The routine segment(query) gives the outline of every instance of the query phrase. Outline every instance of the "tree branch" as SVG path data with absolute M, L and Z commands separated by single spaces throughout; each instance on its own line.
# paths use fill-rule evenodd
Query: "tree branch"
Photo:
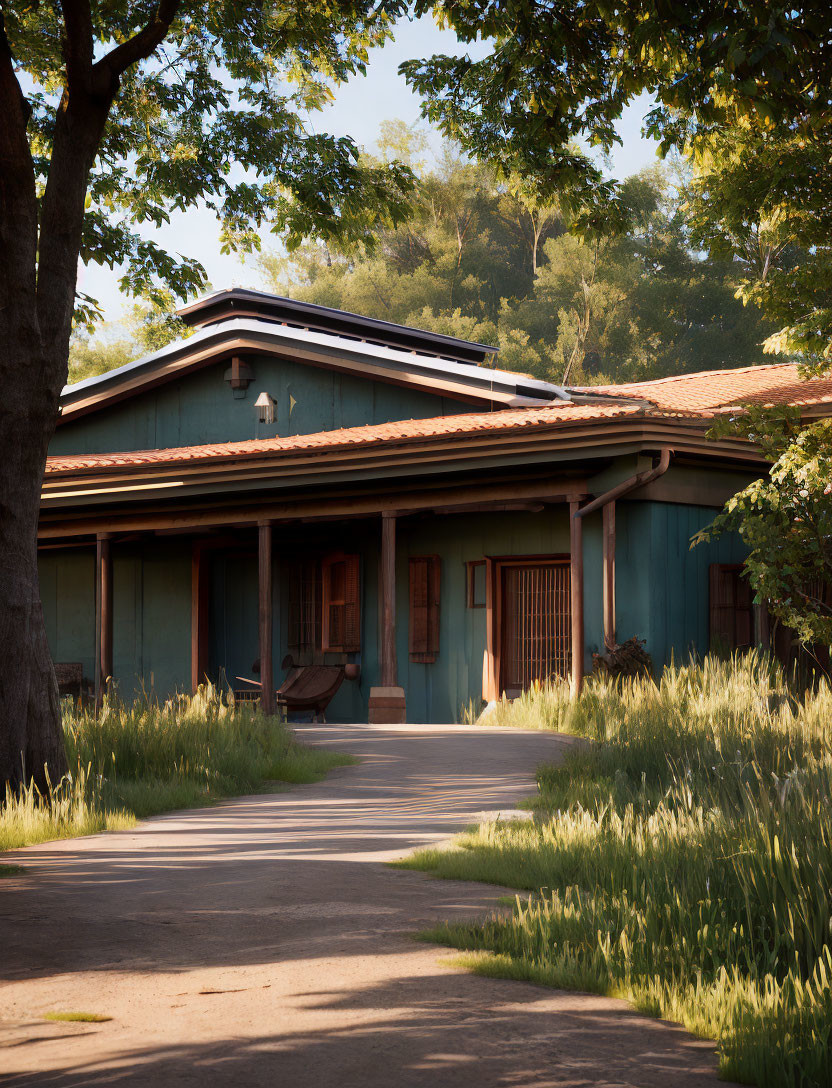
M 179 0 L 160 0 L 153 18 L 136 35 L 119 45 L 95 64 L 93 68 L 93 75 L 99 79 L 106 79 L 108 83 L 117 83 L 121 75 L 135 63 L 150 56 L 164 39 L 179 8 Z

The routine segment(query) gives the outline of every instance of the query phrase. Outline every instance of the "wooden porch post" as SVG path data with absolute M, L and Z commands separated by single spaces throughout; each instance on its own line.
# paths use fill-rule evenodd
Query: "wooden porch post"
M 98 534 L 96 549 L 96 628 L 98 639 L 96 658 L 95 689 L 96 709 L 100 709 L 108 682 L 113 676 L 113 612 L 112 608 L 113 584 L 111 542 L 108 534 Z
M 274 710 L 274 693 L 272 651 L 272 525 L 267 522 L 259 525 L 259 639 L 261 695 L 261 708 L 264 714 L 272 714 Z
M 381 592 L 381 685 L 387 687 L 397 686 L 396 629 L 396 586 L 395 582 L 396 562 L 396 515 L 384 513 L 382 517 L 381 566 L 380 588 Z
M 602 507 L 603 561 L 603 623 L 605 648 L 609 652 L 616 644 L 615 562 L 616 538 L 616 508 L 614 499 Z
M 380 686 L 371 688 L 369 699 L 369 722 L 373 724 L 403 724 L 406 720 L 406 706 L 404 689 L 398 685 L 397 676 L 396 632 L 396 515 L 392 512 L 383 512 L 382 517 L 381 546 L 379 576 L 380 658 Z
M 193 543 L 192 552 L 191 623 L 191 688 L 194 693 L 200 684 L 205 681 L 208 668 L 208 582 L 207 577 L 208 569 L 205 556 L 205 550 L 199 541 Z
M 571 691 L 574 699 L 580 694 L 584 672 L 584 636 L 582 519 L 576 515 L 580 504 L 576 501 L 570 501 L 570 575 L 571 597 L 571 648 L 572 660 Z

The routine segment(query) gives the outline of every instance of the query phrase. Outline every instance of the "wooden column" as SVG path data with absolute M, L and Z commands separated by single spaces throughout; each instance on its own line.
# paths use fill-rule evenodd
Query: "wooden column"
M 381 613 L 381 686 L 394 688 L 397 684 L 396 628 L 396 515 L 384 514 L 382 520 L 381 561 L 380 569 Z
M 96 561 L 96 622 L 97 642 L 95 684 L 96 708 L 100 709 L 108 683 L 113 674 L 113 583 L 111 545 L 110 537 L 106 534 L 99 534 L 97 538 Z
M 259 630 L 261 705 L 262 712 L 271 715 L 274 711 L 274 693 L 272 651 L 272 626 L 273 618 L 272 595 L 272 527 L 270 523 L 262 523 L 259 527 Z
M 208 567 L 205 550 L 200 542 L 195 541 L 192 548 L 191 626 L 191 688 L 194 692 L 201 683 L 205 682 L 208 669 Z
M 370 688 L 368 711 L 368 719 L 371 724 L 403 724 L 406 720 L 406 701 L 404 689 L 398 686 L 396 646 L 396 517 L 394 513 L 383 513 L 382 517 L 381 550 L 379 572 L 380 667 L 380 685 Z
M 570 573 L 571 595 L 571 643 L 572 665 L 571 688 L 573 699 L 580 694 L 584 672 L 584 616 L 582 519 L 576 516 L 579 506 L 578 501 L 571 501 L 570 506 Z
M 603 610 L 604 640 L 606 651 L 611 650 L 616 644 L 615 572 L 616 528 L 616 513 L 615 500 L 602 507 L 603 557 Z

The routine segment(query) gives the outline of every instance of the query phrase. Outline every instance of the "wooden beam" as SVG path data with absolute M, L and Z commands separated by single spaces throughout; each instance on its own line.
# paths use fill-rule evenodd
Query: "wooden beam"
M 562 502 L 584 497 L 587 492 L 585 479 L 559 479 L 515 480 L 498 484 L 482 485 L 468 484 L 457 488 L 441 487 L 398 492 L 395 496 L 388 493 L 309 499 L 255 504 L 246 508 L 238 503 L 225 506 L 213 496 L 202 497 L 204 505 L 178 511 L 163 508 L 141 513 L 115 513 L 111 510 L 95 515 L 68 516 L 66 511 L 55 513 L 55 522 L 44 521 L 39 528 L 39 539 L 44 540 L 94 534 L 103 523 L 120 531 L 166 531 L 255 526 L 262 521 L 331 520 L 356 516 L 376 517 L 386 512 L 405 514 L 426 512 L 441 506 L 443 513 L 451 513 L 453 507 L 470 508 L 472 503 L 500 503 L 526 500 L 548 502 Z
M 205 682 L 208 669 L 209 600 L 208 565 L 205 549 L 201 541 L 195 541 L 192 548 L 191 619 L 191 689 L 195 692 L 200 684 Z
M 397 687 L 396 624 L 396 516 L 392 513 L 385 513 L 382 518 L 380 578 L 381 601 L 381 687 Z
M 99 533 L 96 544 L 96 630 L 98 638 L 96 657 L 95 689 L 96 709 L 100 709 L 103 702 L 103 698 L 113 674 L 113 583 L 111 541 L 108 535 Z
M 259 525 L 259 638 L 260 660 L 261 706 L 263 713 L 271 715 L 274 711 L 274 692 L 272 650 L 273 607 L 272 556 L 272 525 L 267 522 Z
M 571 595 L 571 646 L 572 662 L 571 689 L 573 698 L 577 698 L 581 691 L 584 673 L 584 604 L 582 519 L 578 516 L 579 502 L 570 502 L 570 573 Z
M 602 508 L 603 562 L 603 608 L 604 642 L 607 650 L 611 650 L 616 644 L 615 568 L 616 534 L 616 504 L 614 500 Z

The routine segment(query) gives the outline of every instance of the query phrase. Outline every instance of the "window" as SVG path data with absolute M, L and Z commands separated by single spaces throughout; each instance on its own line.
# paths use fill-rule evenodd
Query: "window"
M 360 593 L 359 556 L 337 553 L 324 558 L 321 565 L 322 603 L 322 650 L 334 652 L 358 652 L 360 648 Z
M 486 608 L 486 564 L 485 560 L 470 561 L 466 564 L 467 572 L 467 608 Z
M 320 644 L 320 565 L 316 559 L 305 559 L 292 563 L 289 574 L 288 643 L 290 650 L 300 653 L 316 651 Z
M 740 564 L 712 564 L 710 568 L 710 648 L 712 652 L 723 653 L 752 646 L 754 639 L 753 594 Z
M 441 561 L 439 555 L 423 556 L 409 559 L 409 652 L 411 662 L 434 663 L 439 650 L 439 629 Z

